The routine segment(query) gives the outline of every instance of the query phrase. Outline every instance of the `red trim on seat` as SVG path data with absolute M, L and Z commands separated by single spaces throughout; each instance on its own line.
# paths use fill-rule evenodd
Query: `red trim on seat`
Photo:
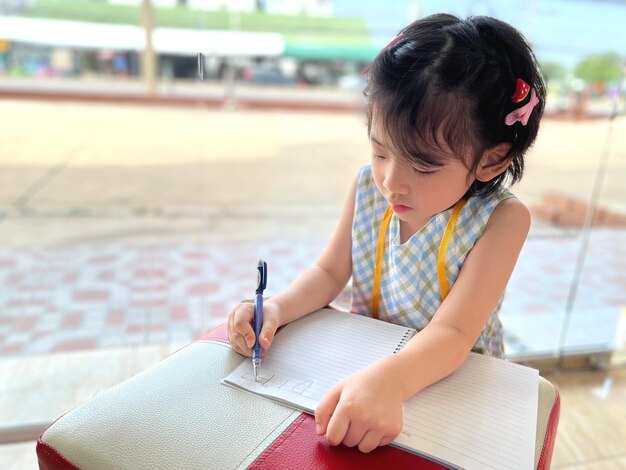
M 537 470 L 548 470 L 550 467 L 557 431 L 560 413 L 560 395 L 557 388 L 555 386 L 556 396 L 549 418 L 543 445 L 539 461 L 537 466 Z
M 37 442 L 36 449 L 37 456 L 38 458 L 39 470 L 80 470 L 80 468 L 76 466 L 55 449 L 42 441 L 40 436 Z
M 401 468 L 417 468 L 427 470 L 440 470 L 446 468 L 441 465 L 411 453 L 389 446 L 380 447 L 368 454 L 363 454 L 356 448 L 351 448 L 341 445 L 336 447 L 329 445 L 325 437 L 316 435 L 314 417 L 303 413 L 252 463 L 248 470 L 306 469 L 313 468 L 321 470 L 327 470 L 334 469 L 341 470 L 354 468 L 362 470 L 388 468 L 392 469 Z
M 227 325 L 228 324 L 224 323 L 204 334 L 203 336 L 198 339 L 202 340 L 208 340 L 221 342 L 229 344 L 227 330 Z

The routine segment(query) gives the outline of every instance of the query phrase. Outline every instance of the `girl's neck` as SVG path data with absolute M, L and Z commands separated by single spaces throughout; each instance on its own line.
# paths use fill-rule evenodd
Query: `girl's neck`
M 408 222 L 400 220 L 399 221 L 400 243 L 403 244 L 407 241 L 416 233 L 424 227 L 428 222 L 431 218 L 427 218 L 427 219 L 414 222 Z

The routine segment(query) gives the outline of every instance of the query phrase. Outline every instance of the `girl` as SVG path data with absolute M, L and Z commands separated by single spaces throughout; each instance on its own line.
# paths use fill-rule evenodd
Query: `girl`
M 525 153 L 535 140 L 545 101 L 545 87 L 534 56 L 524 37 L 507 23 L 486 16 L 463 20 L 444 14 L 419 19 L 401 32 L 374 60 L 367 71 L 368 130 L 372 151 L 372 164 L 361 170 L 352 187 L 334 233 L 317 263 L 302 274 L 289 288 L 266 301 L 260 343 L 265 351 L 270 347 L 277 328 L 331 303 L 352 277 L 352 311 L 415 328 L 420 332 L 400 351 L 341 381 L 321 401 L 315 413 L 318 435 L 326 435 L 331 445 L 357 446 L 364 453 L 393 441 L 402 429 L 402 402 L 457 369 L 471 351 L 503 357 L 502 330 L 496 311 L 530 227 L 529 210 L 503 186 L 521 179 Z M 250 356 L 255 337 L 251 326 L 253 307 L 242 303 L 228 316 L 228 340 L 239 353 Z

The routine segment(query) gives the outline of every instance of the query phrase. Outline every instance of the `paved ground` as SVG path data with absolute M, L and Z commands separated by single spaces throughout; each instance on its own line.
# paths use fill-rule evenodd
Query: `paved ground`
M 250 297 L 254 288 L 256 259 L 264 256 L 270 263 L 269 295 L 278 291 L 316 257 L 332 229 L 346 191 L 358 168 L 369 160 L 363 116 L 350 113 L 248 111 L 93 104 L 56 103 L 0 100 L 0 113 L 4 117 L 0 137 L 0 333 L 0 354 L 8 355 L 142 343 L 191 340 L 221 321 L 238 299 Z M 565 307 L 582 238 L 580 231 L 551 227 L 537 218 L 502 309 L 519 350 L 544 347 L 523 336 L 543 325 L 554 343 Z M 528 159 L 527 175 L 514 192 L 530 205 L 540 204 L 544 193 L 555 190 L 572 197 L 589 198 L 609 127 L 601 121 L 573 123 L 545 120 L 540 138 Z M 602 228 L 591 237 L 574 311 L 584 332 L 596 324 L 615 325 L 626 302 L 626 229 Z M 626 118 L 614 121 L 601 199 L 602 207 L 626 214 Z M 604 339 L 604 329 L 595 335 Z

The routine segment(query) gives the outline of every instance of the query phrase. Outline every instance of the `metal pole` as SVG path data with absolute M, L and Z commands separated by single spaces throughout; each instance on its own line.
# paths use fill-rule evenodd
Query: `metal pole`
M 607 169 L 611 148 L 613 128 L 613 122 L 618 113 L 619 101 L 620 93 L 623 81 L 623 76 L 619 83 L 619 90 L 613 98 L 612 107 L 608 125 L 607 134 L 598 165 L 593 185 L 592 192 L 581 231 L 581 242 L 576 260 L 573 277 L 568 295 L 565 311 L 565 315 L 560 334 L 558 349 L 558 368 L 562 369 L 564 361 L 564 350 L 571 323 L 571 319 L 589 246 L 590 239 L 594 216 L 598 207 L 599 202 Z
M 146 93 L 150 96 L 156 95 L 157 81 L 157 58 L 154 51 L 152 39 L 154 27 L 154 15 L 151 0 L 142 0 L 141 13 L 141 21 L 144 29 L 146 42 L 142 54 L 142 67 L 141 71 L 143 80 L 145 84 Z

